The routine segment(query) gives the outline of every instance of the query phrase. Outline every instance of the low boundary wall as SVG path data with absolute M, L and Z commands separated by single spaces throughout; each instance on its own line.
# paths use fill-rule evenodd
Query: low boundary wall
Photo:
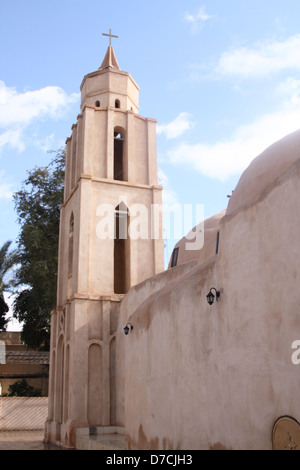
M 15 430 L 37 430 L 44 429 L 48 411 L 48 397 L 35 397 L 31 398 L 23 397 L 0 397 L 0 431 Z

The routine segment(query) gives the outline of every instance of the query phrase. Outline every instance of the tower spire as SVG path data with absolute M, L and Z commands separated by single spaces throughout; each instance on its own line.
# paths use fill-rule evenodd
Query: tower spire
M 109 34 L 103 33 L 101 34 L 104 36 L 108 36 L 109 38 L 109 46 L 106 53 L 105 57 L 100 67 L 99 66 L 99 70 L 103 70 L 105 69 L 112 68 L 120 70 L 120 68 L 113 49 L 111 45 L 111 38 L 118 38 L 118 36 L 114 35 L 111 34 L 111 29 L 109 29 Z

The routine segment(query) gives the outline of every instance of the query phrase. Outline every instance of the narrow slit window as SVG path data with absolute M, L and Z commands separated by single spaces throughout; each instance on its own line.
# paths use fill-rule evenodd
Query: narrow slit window
M 69 227 L 69 241 L 68 260 L 68 275 L 71 276 L 73 272 L 73 261 L 74 241 L 74 217 L 73 212 L 71 215 Z
M 115 229 L 114 252 L 114 292 L 117 294 L 125 294 L 127 290 L 128 254 L 128 236 L 127 238 L 128 228 L 129 213 L 125 204 L 121 203 L 115 210 Z
M 121 133 L 116 131 L 114 134 L 114 178 L 115 180 L 124 181 L 124 174 L 123 161 L 124 141 L 123 137 Z
M 219 247 L 220 237 L 220 233 L 218 230 L 217 234 L 216 249 L 216 254 L 220 253 L 219 252 Z
M 178 257 L 179 247 L 178 247 L 174 249 L 172 255 L 171 268 L 175 267 L 176 266 L 177 266 Z

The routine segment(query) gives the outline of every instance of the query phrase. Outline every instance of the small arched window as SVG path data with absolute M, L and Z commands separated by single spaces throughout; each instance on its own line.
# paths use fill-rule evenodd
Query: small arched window
M 115 108 L 120 108 L 120 102 L 117 98 L 115 101 Z
M 100 107 L 100 102 L 98 99 L 95 103 L 95 105 L 96 107 Z

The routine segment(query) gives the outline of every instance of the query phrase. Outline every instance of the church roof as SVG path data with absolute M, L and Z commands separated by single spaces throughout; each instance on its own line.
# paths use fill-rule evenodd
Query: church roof
M 120 68 L 117 60 L 112 46 L 109 46 L 107 50 L 106 54 L 102 63 L 98 70 L 113 69 L 121 70 L 120 69 Z
M 300 160 L 300 129 L 290 134 L 269 147 L 261 154 L 255 158 L 241 176 L 239 181 L 230 199 L 226 213 L 226 215 L 232 214 L 244 207 L 250 204 L 254 201 L 269 187 L 291 166 L 298 160 Z
M 49 364 L 49 352 L 39 351 L 31 351 L 26 350 L 28 351 L 7 351 L 6 354 L 6 364 Z

